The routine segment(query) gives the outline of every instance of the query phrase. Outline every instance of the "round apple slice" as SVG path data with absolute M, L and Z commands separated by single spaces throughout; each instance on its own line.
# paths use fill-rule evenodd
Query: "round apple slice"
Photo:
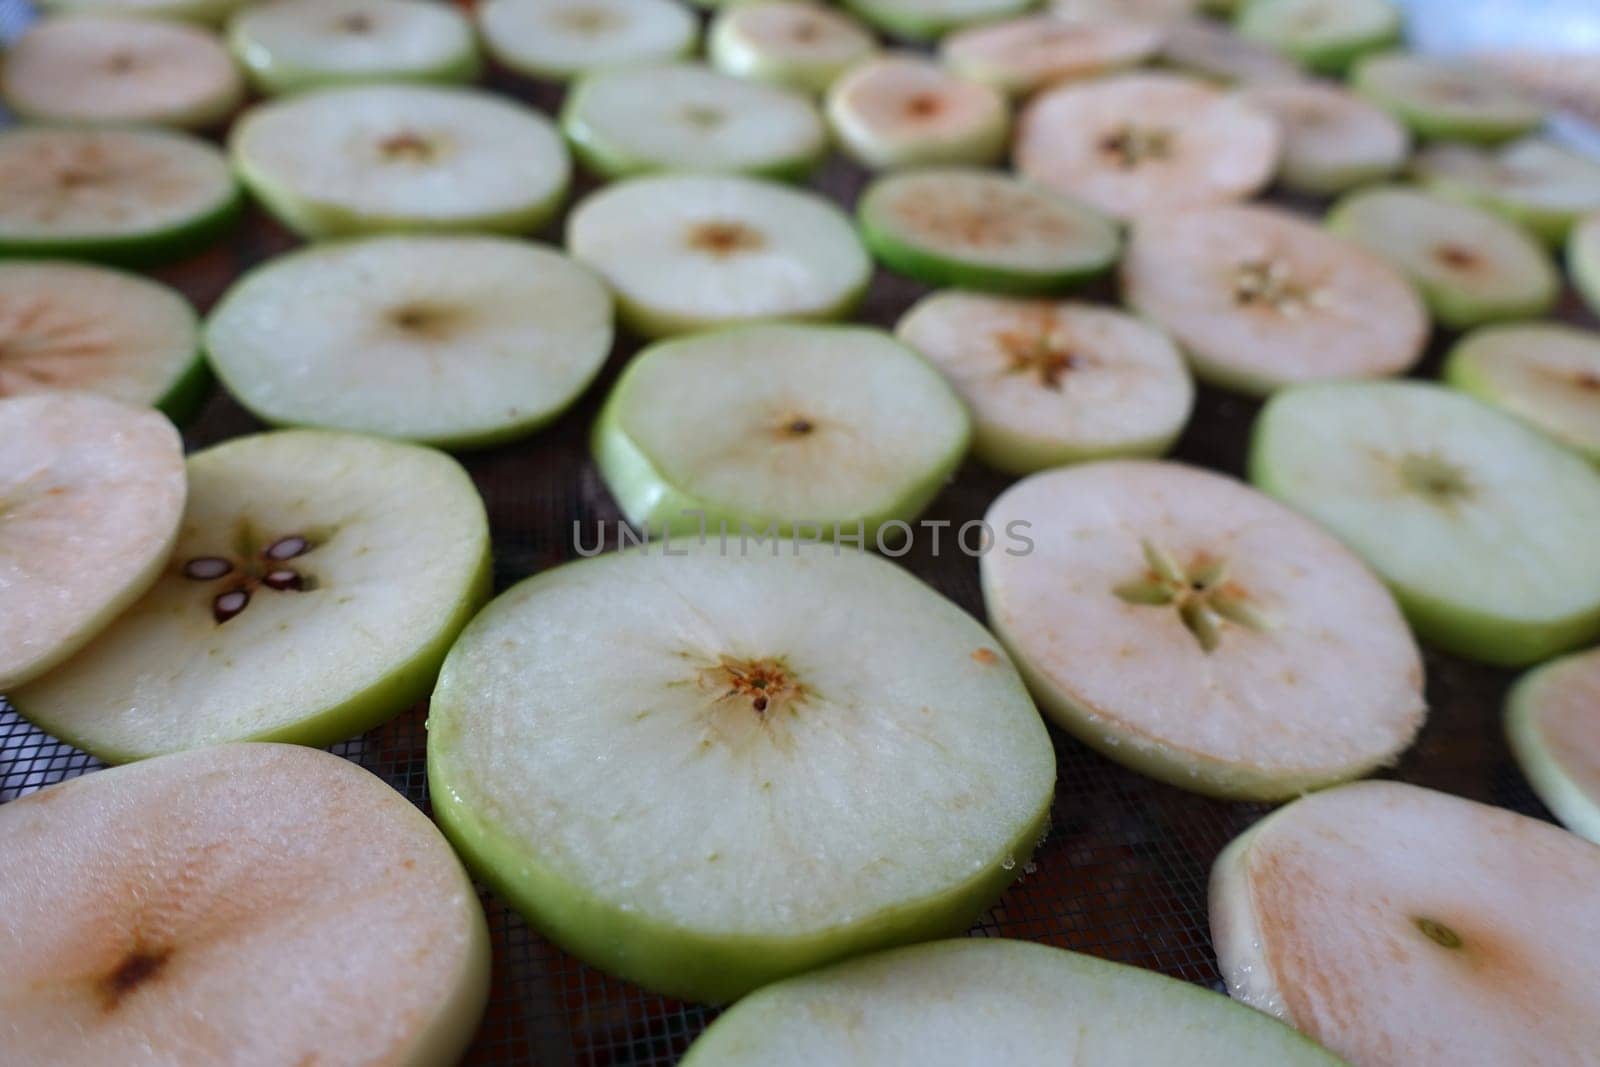
M 1109 758 L 1182 788 L 1237 799 L 1276 800 L 1360 776 L 1393 762 L 1410 744 L 1425 718 L 1421 657 L 1391 596 L 1355 556 L 1322 530 L 1273 500 L 1231 479 L 1176 464 L 1114 461 L 1034 475 L 998 498 L 984 520 L 994 530 L 1026 530 L 1035 547 L 1029 553 L 991 552 L 981 562 L 987 614 L 1047 715 Z
M 1414 189 L 1390 186 L 1366 189 L 1350 195 L 1335 206 L 1326 221 L 1332 229 L 1390 262 L 1418 287 L 1436 320 L 1450 329 L 1463 330 L 1487 323 L 1543 316 L 1553 308 L 1560 294 L 1561 279 L 1543 249 L 1519 227 L 1487 212 Z
M 1405 127 L 1375 105 L 1336 86 L 1308 81 L 1303 83 L 1263 84 L 1242 90 L 1245 100 L 1277 119 L 1284 132 L 1284 151 L 1278 179 L 1289 190 L 1313 196 L 1331 195 L 1390 176 L 1405 165 L 1411 149 L 1409 134 Z
M 1201 380 L 1260 396 L 1299 382 L 1393 375 L 1409 369 L 1422 355 L 1429 331 L 1427 310 L 1407 280 L 1387 263 L 1357 245 L 1287 213 L 1266 207 L 1224 206 L 1153 216 L 1136 226 L 1123 263 L 1124 294 L 1129 304 L 1168 329 L 1182 345 Z
M 1229 846 L 1214 866 L 1210 890 L 1212 932 L 1221 968 L 1233 997 L 1285 1020 L 1354 1064 L 1442 1063 L 1471 1065 L 1584 1063 L 1600 1040 L 1600 1026 L 1585 994 L 1600 937 L 1593 919 L 1593 886 L 1600 877 L 1600 849 L 1547 823 L 1445 794 L 1395 782 L 1366 782 L 1305 798 L 1269 817 Z
M 667 66 L 636 66 L 593 73 L 573 87 L 562 114 L 562 126 L 569 142 L 589 169 L 608 179 L 657 170 L 745 172 L 780 178 L 803 178 L 821 159 L 827 148 L 827 133 L 821 117 L 809 99 L 793 91 L 743 80 L 693 63 Z
M 663 175 L 623 181 L 590 195 L 569 215 L 566 244 L 574 256 L 599 271 L 611 285 L 623 320 L 641 336 L 656 337 L 760 319 L 832 319 L 844 316 L 858 302 L 870 279 L 872 262 L 848 218 L 824 198 L 775 183 L 733 176 Z
M 1022 116 L 1014 151 L 1016 166 L 1023 176 L 1076 197 L 1121 220 L 1147 213 L 1245 199 L 1267 186 L 1277 169 L 1282 139 L 1275 120 L 1238 98 L 1192 79 L 1169 73 L 1124 74 L 1086 84 L 1061 86 L 1034 99 Z
M 1399 10 L 1388 0 L 1247 0 L 1237 16 L 1236 25 L 1241 35 L 1282 52 L 1310 70 L 1328 74 L 1340 74 L 1361 57 L 1399 43 L 1403 24 Z
M 1490 151 L 1463 145 L 1436 145 L 1422 151 L 1414 163 L 1421 182 L 1446 195 L 1485 207 L 1518 222 L 1552 245 L 1560 246 L 1581 218 L 1600 209 L 1600 162 L 1543 139 L 1530 138 Z
M 1600 636 L 1600 475 L 1587 462 L 1511 416 L 1453 390 L 1417 383 L 1390 382 L 1308 386 L 1274 397 L 1257 421 L 1251 455 L 1251 476 L 1260 486 L 1325 525 L 1367 560 L 1395 591 L 1420 636 L 1450 652 L 1502 666 L 1526 666 Z
M 136 406 L 157 406 L 171 418 L 181 420 L 194 411 L 204 393 L 207 382 L 194 311 L 181 295 L 158 282 L 107 268 L 64 262 L 0 261 L 0 397 L 70 390 L 92 392 Z
M 40 0 L 38 6 L 48 12 L 59 12 L 64 14 L 91 13 L 181 19 L 215 25 L 224 22 L 229 16 L 247 4 L 251 0 Z
M 481 68 L 470 21 L 451 6 L 417 0 L 280 0 L 246 10 L 231 22 L 229 36 L 232 48 L 260 93 L 277 94 L 333 84 L 374 81 L 464 82 L 473 80 Z
M 1575 288 L 1593 313 L 1600 317 L 1600 207 L 1573 227 L 1566 248 L 1566 257 L 1569 274 Z
M 236 740 L 285 740 L 319 747 L 360 734 L 424 698 L 447 649 L 488 592 L 488 522 L 472 481 L 452 459 L 427 449 L 347 434 L 288 431 L 234 439 L 189 458 L 189 504 L 168 566 L 148 593 L 72 658 L 42 677 L 7 694 L 20 713 L 50 733 L 110 763 Z
M 1352 73 L 1352 85 L 1426 139 L 1492 143 L 1516 137 L 1539 127 L 1545 119 L 1544 107 L 1487 69 L 1458 60 L 1395 53 L 1369 57 L 1358 64 Z
M 387 236 L 321 246 L 272 260 L 237 283 L 212 314 L 206 328 L 206 349 L 219 377 L 240 403 L 266 422 L 373 433 L 447 447 L 480 447 L 522 436 L 550 422 L 572 404 L 598 373 L 612 346 L 612 311 L 609 293 L 593 273 L 553 250 L 504 238 L 476 236 Z
M 867 188 L 857 208 L 865 241 L 880 260 L 895 271 L 934 285 L 952 285 L 982 290 L 1031 294 L 1057 292 L 1107 272 L 1117 259 L 1122 239 L 1115 225 L 1084 204 L 995 172 L 961 169 L 922 169 L 882 178 Z
M 222 745 L 79 777 L 0 808 L 0 850 L 8 859 L 0 878 L 0 1001 L 10 1067 L 47 1067 L 69 1059 L 82 1063 L 450 1063 L 465 1050 L 483 1013 L 489 982 L 489 940 L 481 905 L 460 863 L 425 816 L 379 778 L 336 756 L 291 745 Z
M 1526 675 L 1512 690 L 1506 708 L 1506 732 L 1519 766 L 1544 804 L 1573 832 L 1600 843 L 1600 739 L 1595 711 L 1600 705 L 1600 648 L 1558 659 Z
M 159 414 L 87 394 L 63 393 L 0 399 L 0 442 L 4 442 L 4 463 L 0 465 L 0 692 L 8 692 L 60 664 L 94 637 L 156 581 L 176 537 L 185 497 L 182 445 L 172 425 Z
M 437 819 L 470 866 L 555 942 L 597 967 L 672 996 L 719 1002 L 846 955 L 964 931 L 1019 873 L 1045 828 L 1055 778 L 1052 743 L 1014 668 L 980 624 L 897 566 L 871 554 L 818 545 L 747 547 L 710 538 L 622 551 L 546 571 L 502 595 L 473 622 L 449 656 L 430 707 L 427 771 Z
M 647 349 L 628 366 L 609 398 L 594 431 L 593 446 L 598 467 L 625 515 L 651 535 L 761 532 L 771 527 L 785 536 L 806 530 L 816 539 L 859 530 L 865 539 L 877 540 L 881 525 L 908 523 L 941 491 L 965 454 L 970 437 L 969 417 L 955 393 L 915 352 L 875 329 L 760 324 L 666 343 Z
M 1159 58 L 1166 64 L 1181 71 L 1212 81 L 1228 84 L 1263 84 L 1298 83 L 1305 77 L 1302 69 L 1275 50 L 1246 39 L 1211 20 L 1197 17 L 1176 19 L 1165 26 L 1165 41 Z
M 475 90 L 434 86 L 387 84 L 320 90 L 254 107 L 234 127 L 229 142 L 239 174 L 263 205 L 291 230 L 313 239 L 395 230 L 476 230 L 516 234 L 537 230 L 558 210 L 567 190 L 572 165 L 558 132 L 542 114 L 506 99 Z
M 1036 4 L 1038 0 L 845 0 L 845 4 L 882 32 L 910 41 L 926 43 L 950 31 L 973 24 L 1021 14 Z
M 959 78 L 933 61 L 909 54 L 897 54 L 866 61 L 835 81 L 826 96 L 827 119 L 841 148 L 866 168 L 884 169 L 943 164 L 989 164 L 1002 156 L 1009 130 L 1009 114 L 1004 97 L 994 88 Z
M 973 27 L 945 37 L 940 49 L 944 62 L 960 75 L 1016 95 L 1030 93 L 1051 83 L 1092 77 L 1143 63 L 1158 51 L 1164 35 L 1156 24 L 1131 20 L 1070 21 L 1046 13 Z
M 174 259 L 205 247 L 234 221 L 240 205 L 239 189 L 224 156 L 209 144 L 186 135 L 147 129 L 84 129 L 39 126 L 0 131 L 0 256 L 53 256 L 145 264 Z
M 527 76 L 564 80 L 601 68 L 668 61 L 692 53 L 700 33 L 695 17 L 677 0 L 489 0 L 477 7 L 477 17 L 487 50 L 503 65 Z
M 1171 447 L 1189 418 L 1195 388 L 1178 350 L 1162 332 L 1134 317 L 1089 305 L 1019 300 L 948 291 L 925 297 L 900 320 L 897 336 L 927 357 L 950 381 L 974 414 L 974 453 L 989 466 L 1008 473 L 1023 474 L 1085 460 L 1121 456 L 1159 456 Z
M 238 107 L 244 95 L 244 80 L 229 54 L 214 34 L 188 24 L 151 19 L 86 16 L 61 16 L 38 22 L 12 46 L 0 71 L 0 95 L 8 108 L 25 121 L 154 124 L 196 129 L 218 125 Z
M 846 70 L 871 56 L 877 50 L 876 40 L 856 20 L 845 14 L 809 0 L 759 0 L 726 8 L 715 17 L 708 38 L 709 59 L 718 69 L 735 76 L 766 82 L 819 96 Z
M 1463 339 L 1449 355 L 1444 371 L 1445 381 L 1517 416 L 1600 463 L 1600 335 L 1558 324 L 1526 324 L 1493 327 L 1480 330 Z

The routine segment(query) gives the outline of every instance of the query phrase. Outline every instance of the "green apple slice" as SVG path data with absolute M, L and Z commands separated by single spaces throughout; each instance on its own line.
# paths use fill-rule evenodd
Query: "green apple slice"
M 476 78 L 481 66 L 470 21 L 450 5 L 412 0 L 278 0 L 249 8 L 231 21 L 228 40 L 258 91 L 270 95 L 330 85 L 377 81 L 467 82 Z
M 1084 204 L 1002 174 L 980 170 L 929 168 L 887 176 L 870 185 L 859 201 L 858 212 L 865 240 L 878 259 L 893 270 L 927 283 L 1009 293 L 1041 294 L 1061 291 L 1107 272 L 1119 256 L 1121 237 L 1115 224 Z
M 0 692 L 8 692 L 55 667 L 85 645 L 156 581 L 177 535 L 186 493 L 181 440 L 162 415 L 83 393 L 65 392 L 0 399 L 0 435 L 6 461 L 0 465 Z
M 1193 985 L 1137 968 L 1030 942 L 975 937 L 891 950 L 781 982 L 746 998 L 723 1015 L 691 1046 L 683 1067 L 732 1067 L 757 1063 L 770 1067 L 805 1067 L 825 1063 L 869 1063 L 885 1067 L 992 1063 L 999 1051 L 1015 1063 L 1184 1064 L 1193 1067 L 1338 1067 L 1342 1062 L 1287 1027 Z
M 1049 13 L 1059 19 L 1078 22 L 1142 22 L 1165 26 L 1185 17 L 1196 15 L 1200 7 L 1200 0 L 1051 0 L 1046 6 Z
M 1401 39 L 1402 23 L 1400 12 L 1390 0 L 1248 0 L 1236 16 L 1235 24 L 1240 35 L 1278 50 L 1314 72 L 1339 75 L 1362 56 L 1396 45 Z
M 1461 393 L 1433 385 L 1394 382 L 1308 386 L 1274 397 L 1257 421 L 1250 461 L 1252 480 L 1326 526 L 1367 560 L 1393 588 L 1420 636 L 1447 651 L 1501 666 L 1524 666 L 1578 646 L 1600 634 L 1600 475 L 1590 464 L 1519 421 Z
M 1312 523 L 1242 483 L 1192 467 L 1142 461 L 1113 461 L 1037 474 L 1009 490 L 991 506 L 985 521 L 994 530 L 1026 530 L 1034 545 L 1028 553 L 990 552 L 981 562 L 987 616 L 1048 716 L 1109 758 L 1184 789 L 1238 799 L 1277 800 L 1361 776 L 1393 762 L 1410 745 L 1425 717 L 1422 658 L 1393 599 L 1357 557 Z
M 1582 1063 L 1593 1053 L 1600 1031 L 1585 992 L 1600 940 L 1593 919 L 1593 886 L 1600 877 L 1600 849 L 1547 823 L 1447 794 L 1394 782 L 1362 782 L 1302 799 L 1257 824 L 1219 856 L 1211 877 L 1211 927 L 1221 969 L 1232 996 L 1288 1022 L 1354 1064 L 1474 1064 Z
M 235 284 L 212 314 L 206 327 L 206 349 L 219 377 L 242 405 L 266 422 L 364 432 L 447 447 L 483 447 L 530 433 L 563 413 L 592 381 L 609 353 L 613 335 L 611 297 L 595 274 L 554 250 L 497 236 L 382 236 L 321 246 L 272 260 Z
M 862 63 L 835 81 L 826 96 L 826 114 L 836 141 L 843 150 L 866 168 L 883 169 L 945 164 L 983 165 L 994 162 L 1003 154 L 1011 123 L 1004 95 L 992 87 L 961 78 L 931 60 L 911 54 L 893 54 Z
M 694 16 L 677 0 L 488 0 L 477 8 L 477 18 L 487 51 L 501 64 L 524 75 L 555 80 L 566 80 L 596 69 L 667 61 L 689 55 L 697 43 L 700 29 Z
M 48 18 L 37 23 L 12 45 L 0 70 L 0 98 L 20 119 L 39 122 L 154 124 L 201 130 L 219 124 L 236 110 L 244 97 L 244 80 L 226 49 L 213 33 L 188 24 L 154 19 L 118 18 L 85 15 Z
M 727 75 L 698 64 L 634 66 L 586 75 L 569 93 L 562 116 L 562 128 L 579 158 L 598 175 L 613 178 L 660 170 L 743 172 L 780 178 L 802 178 L 818 164 L 827 150 L 827 133 L 820 114 L 809 99 L 796 92 Z
M 772 182 L 734 176 L 681 174 L 644 177 L 618 183 L 588 196 L 568 218 L 566 243 L 574 256 L 597 270 L 611 285 L 623 321 L 640 336 L 657 337 L 761 319 L 834 319 L 843 317 L 858 303 L 870 279 L 872 262 L 847 216 L 822 197 Z
M 882 32 L 911 42 L 928 42 L 948 32 L 965 26 L 1021 14 L 1035 6 L 1040 0 L 844 0 L 845 5 Z
M 1421 358 L 1430 328 L 1426 308 L 1412 286 L 1397 270 L 1360 246 L 1286 212 L 1267 207 L 1232 205 L 1150 216 L 1136 226 L 1123 262 L 1124 297 L 1130 305 L 1166 328 L 1181 343 L 1201 380 L 1260 396 L 1289 385 L 1311 381 L 1388 376 L 1405 372 Z
M 1460 60 L 1395 53 L 1368 57 L 1357 64 L 1352 73 L 1352 85 L 1406 124 L 1422 139 L 1494 143 L 1514 138 L 1538 128 L 1545 120 L 1544 106 L 1487 69 Z
M 871 544 L 884 524 L 913 521 L 951 477 L 967 450 L 971 425 L 960 400 L 935 370 L 910 349 L 875 329 L 757 324 L 664 343 L 648 349 L 629 365 L 607 401 L 593 434 L 593 451 L 601 473 L 627 518 L 653 536 L 775 530 L 787 536 L 805 530 L 815 538 L 859 531 Z
M 1506 709 L 1506 733 L 1517 762 L 1538 796 L 1566 827 L 1591 841 L 1600 842 L 1600 735 L 1594 710 L 1600 706 L 1600 648 L 1547 663 L 1520 680 L 1511 692 Z
M 1176 346 L 1160 331 L 1133 316 L 1085 304 L 1028 301 L 958 292 L 941 292 L 926 296 L 901 319 L 896 334 L 928 359 L 945 375 L 974 414 L 974 454 L 990 467 L 1018 475 L 1086 460 L 1125 456 L 1159 456 L 1171 447 L 1191 415 L 1195 386 Z
M 1159 57 L 1164 64 L 1188 74 L 1224 84 L 1264 84 L 1297 83 L 1304 79 L 1304 70 L 1275 50 L 1246 39 L 1224 26 L 1206 18 L 1179 18 L 1167 24 L 1165 42 Z
M 1488 323 L 1539 317 L 1553 309 L 1561 292 L 1561 278 L 1544 250 L 1518 226 L 1485 211 L 1412 188 L 1389 186 L 1360 190 L 1335 205 L 1327 220 L 1331 228 L 1392 263 L 1418 287 L 1436 320 L 1449 329 L 1463 330 Z
M 13 1067 L 87 1063 L 454 1063 L 471 1041 L 485 1005 L 490 975 L 488 930 L 473 887 L 448 845 L 424 815 L 376 776 L 335 755 L 286 745 L 226 745 L 87 775 L 27 796 L 0 809 L 0 850 L 8 859 L 0 880 L 0 952 L 8 962 L 0 983 L 6 1030 L 6 1062 Z
M 1163 73 L 1122 74 L 1086 84 L 1061 86 L 1036 97 L 1022 115 L 1013 151 L 1017 169 L 1025 177 L 1082 200 L 1119 219 L 1131 219 L 1141 214 L 1246 199 L 1268 186 L 1277 169 L 1282 140 L 1276 121 L 1240 98 L 1188 77 Z
M 867 553 L 817 545 L 722 548 L 714 537 L 613 553 L 546 571 L 498 598 L 473 622 L 449 656 L 429 709 L 428 774 L 437 819 L 470 866 L 552 940 L 597 967 L 671 996 L 728 1001 L 769 982 L 852 954 L 963 931 L 1016 878 L 1046 826 L 1055 776 L 1052 743 L 1014 668 L 980 624 L 897 566 Z
M 556 128 L 542 114 L 507 99 L 471 89 L 419 85 L 389 84 L 326 89 L 277 100 L 252 108 L 234 127 L 229 142 L 240 177 L 267 209 L 289 228 L 311 239 L 389 231 L 483 231 L 518 234 L 537 230 L 555 214 L 564 198 L 570 178 L 571 160 Z
M 241 202 L 239 188 L 224 156 L 209 144 L 183 134 L 149 129 L 92 129 L 40 126 L 0 131 L 0 256 L 59 257 L 146 264 L 175 259 L 206 247 L 235 221 Z
M 1529 138 L 1490 151 L 1463 145 L 1437 145 L 1424 150 L 1415 161 L 1416 174 L 1423 183 L 1444 194 L 1497 212 L 1524 226 L 1553 246 L 1560 247 L 1581 218 L 1600 209 L 1600 162 L 1543 139 Z
M 711 64 L 731 75 L 762 81 L 819 96 L 848 69 L 871 56 L 878 49 L 874 37 L 851 16 L 810 0 L 758 0 L 726 8 L 714 18 L 708 38 L 708 51 Z
M 1253 85 L 1242 90 L 1245 100 L 1277 119 L 1284 132 L 1284 146 L 1278 181 L 1289 190 L 1313 196 L 1333 195 L 1393 175 L 1405 165 L 1411 151 L 1410 137 L 1406 128 L 1377 106 L 1334 85 L 1309 82 Z
M 1153 23 L 1130 20 L 1079 21 L 1065 20 L 1047 13 L 976 26 L 946 36 L 939 47 L 943 61 L 961 76 L 993 86 L 1011 94 L 1024 95 L 1056 82 L 1096 77 L 1112 71 L 1140 65 L 1159 51 L 1164 32 Z
M 183 420 L 197 407 L 208 381 L 201 356 L 195 312 L 181 295 L 160 283 L 108 268 L 66 262 L 0 261 L 0 397 L 74 390 L 96 393 L 136 406 L 157 406 L 172 419 Z
M 221 23 L 252 0 L 39 0 L 38 6 L 46 11 L 67 14 L 90 13 L 113 15 L 144 16 L 186 20 L 213 25 Z
M 363 733 L 425 697 L 447 650 L 488 591 L 488 534 L 483 505 L 466 473 L 452 459 L 431 450 L 348 434 L 287 430 L 235 439 L 190 457 L 188 506 L 169 564 L 149 592 L 79 653 L 45 676 L 8 694 L 19 712 L 44 730 L 110 763 L 236 740 L 283 740 L 320 747 Z
M 1447 382 L 1532 424 L 1580 453 L 1600 463 L 1600 335 L 1554 323 L 1497 326 L 1480 330 L 1463 339 L 1448 357 L 1443 374 Z
M 1569 274 L 1575 288 L 1593 313 L 1600 317 L 1600 206 L 1595 211 L 1573 226 L 1566 247 L 1566 260 Z

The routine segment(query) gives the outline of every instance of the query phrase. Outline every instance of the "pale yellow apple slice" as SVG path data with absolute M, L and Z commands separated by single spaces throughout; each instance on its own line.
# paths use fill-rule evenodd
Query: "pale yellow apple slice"
M 1507 736 L 1520 767 L 1542 801 L 1570 829 L 1589 840 L 1600 842 L 1600 648 L 1561 658 L 1531 672 L 1518 682 L 1508 698 L 1505 723 Z
M 592 70 L 672 60 L 692 52 L 700 32 L 694 15 L 676 0 L 489 0 L 477 6 L 477 17 L 487 50 L 506 67 L 527 75 L 564 81 Z
M 759 0 L 725 7 L 714 20 L 708 37 L 709 60 L 719 69 L 732 75 L 764 81 L 813 94 L 822 94 L 843 72 L 876 52 L 877 44 L 871 33 L 850 15 L 810 0 Z
M 826 116 L 839 146 L 862 165 L 875 169 L 942 164 L 988 164 L 1002 155 L 1009 129 L 1009 114 L 1004 97 L 996 88 L 959 77 L 934 61 L 901 52 L 863 62 L 833 82 L 825 101 Z

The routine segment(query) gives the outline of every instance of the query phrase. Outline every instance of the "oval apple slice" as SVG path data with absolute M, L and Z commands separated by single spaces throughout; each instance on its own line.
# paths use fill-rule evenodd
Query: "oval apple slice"
M 1164 25 L 1165 41 L 1159 58 L 1167 65 L 1189 74 L 1218 83 L 1249 85 L 1303 83 L 1306 73 L 1297 65 L 1273 49 L 1242 37 L 1226 26 L 1201 16 L 1173 19 Z
M 43 0 L 38 6 L 47 12 L 74 13 L 101 13 L 109 15 L 151 16 L 161 18 L 181 19 L 213 25 L 224 22 L 232 14 L 251 0 Z
M 1545 121 L 1544 106 L 1485 68 L 1454 59 L 1394 53 L 1369 57 L 1358 64 L 1351 75 L 1352 85 L 1406 124 L 1422 139 L 1496 143 L 1533 131 Z
M 995 88 L 957 77 L 939 64 L 915 55 L 895 54 L 865 61 L 835 80 L 826 97 L 826 116 L 841 148 L 863 166 L 877 170 L 940 164 L 989 164 L 1002 155 L 1009 130 L 1009 114 L 1004 97 Z
M 1249 0 L 1241 5 L 1235 24 L 1241 36 L 1279 50 L 1312 71 L 1332 75 L 1342 74 L 1358 58 L 1399 43 L 1403 27 L 1400 10 L 1389 0 Z
M 601 68 L 662 62 L 686 56 L 693 51 L 700 33 L 695 17 L 677 0 L 490 0 L 477 6 L 477 18 L 488 51 L 503 65 L 525 75 L 562 81 Z
M 1517 761 L 1539 798 L 1570 830 L 1590 840 L 1600 842 L 1600 720 L 1595 713 L 1600 706 L 1600 649 L 1558 659 L 1528 674 L 1511 690 L 1506 709 L 1506 733 Z
M 1496 149 L 1480 149 L 1465 145 L 1445 144 L 1430 146 L 1418 154 L 1413 167 L 1420 181 L 1443 194 L 1493 210 L 1524 226 L 1549 243 L 1559 247 L 1584 215 L 1600 210 L 1600 162 L 1549 141 L 1531 137 Z
M 1048 15 L 1035 15 L 972 27 L 945 37 L 940 46 L 941 59 L 959 74 L 1016 95 L 1025 94 L 1057 82 L 1096 77 L 1115 70 L 1138 66 L 1156 53 L 1164 36 L 1156 24 L 1131 20 L 1071 21 Z
M 1600 463 L 1600 336 L 1558 323 L 1498 326 L 1479 330 L 1464 338 L 1451 352 L 1444 367 L 1444 379 L 1450 384 L 1515 415 L 1590 458 Z
M 820 96 L 846 70 L 871 56 L 878 48 L 875 39 L 859 22 L 844 13 L 808 0 L 757 0 L 726 7 L 714 18 L 708 40 L 709 59 L 718 69 L 732 75 L 770 83 Z
M 1405 164 L 1410 152 L 1410 136 L 1405 127 L 1375 105 L 1339 87 L 1310 81 L 1295 83 L 1255 85 L 1242 90 L 1245 99 L 1278 120 L 1285 134 L 1283 158 L 1278 180 L 1290 190 L 1314 196 L 1327 196 L 1395 174 Z

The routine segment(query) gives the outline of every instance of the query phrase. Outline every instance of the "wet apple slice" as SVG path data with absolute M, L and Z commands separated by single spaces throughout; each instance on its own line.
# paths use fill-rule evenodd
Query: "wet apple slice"
M 82 1063 L 437 1064 L 455 1062 L 471 1039 L 484 1009 L 490 972 L 488 931 L 473 887 L 445 841 L 422 813 L 377 777 L 341 758 L 293 745 L 224 745 L 99 772 L 51 787 L 0 808 L 0 953 L 8 963 L 0 977 L 0 1023 L 6 1031 L 6 1062 L 13 1067 Z
M 1504 141 L 1532 131 L 1542 124 L 1546 115 L 1543 106 L 1485 68 L 1455 59 L 1393 53 L 1368 57 L 1357 65 L 1351 74 L 1352 85 L 1409 126 L 1420 138 L 1488 143 Z
M 347 434 L 289 431 L 238 438 L 193 455 L 188 462 L 189 500 L 169 563 L 150 591 L 77 654 L 49 673 L 8 694 L 18 711 L 43 729 L 111 763 L 233 740 L 283 740 L 322 746 L 362 733 L 426 696 L 445 653 L 488 590 L 488 534 L 484 508 L 470 479 L 452 459 L 431 450 Z
M 1600 335 L 1563 325 L 1551 323 L 1509 325 L 1481 329 L 1463 339 L 1451 352 L 1444 369 L 1445 381 L 1523 419 L 1593 460 L 1600 463 Z
M 861 24 L 847 14 L 807 0 L 758 0 L 725 7 L 714 20 L 707 40 L 711 64 L 728 74 L 770 83 L 820 96 L 846 70 L 871 56 L 878 49 L 875 39 Z
M 1512 690 L 1506 708 L 1506 733 L 1519 765 L 1542 801 L 1570 830 L 1592 841 L 1600 841 L 1600 649 L 1561 658 L 1526 675 Z
M 895 565 L 864 552 L 827 546 L 722 548 L 714 537 L 615 553 L 546 571 L 496 599 L 471 625 L 449 657 L 431 703 L 427 767 L 436 816 L 467 862 L 548 937 L 595 966 L 669 995 L 719 1002 L 846 955 L 963 931 L 1021 871 L 1047 823 L 1055 760 L 1048 734 L 1010 662 L 979 623 Z
M 1020 14 L 1035 4 L 1038 0 L 845 0 L 845 4 L 868 22 L 885 33 L 910 41 L 929 41 L 960 27 Z
M 1600 1023 L 1590 1008 L 1587 988 L 1600 940 L 1593 918 L 1593 886 L 1600 877 L 1600 849 L 1547 823 L 1419 787 L 1389 782 L 1354 784 L 1302 799 L 1263 821 L 1228 847 L 1214 866 L 1210 890 L 1212 934 L 1231 995 L 1287 1021 L 1354 1064 L 1429 1063 L 1483 1065 L 1584 1062 L 1600 1040 Z
M 1280 51 L 1314 72 L 1338 75 L 1363 56 L 1399 43 L 1403 27 L 1400 11 L 1390 0 L 1244 0 L 1234 23 L 1241 35 Z
M 1533 137 L 1494 149 L 1480 149 L 1465 145 L 1435 145 L 1420 152 L 1413 165 L 1420 181 L 1442 193 L 1493 210 L 1524 226 L 1552 245 L 1561 246 L 1583 215 L 1600 210 L 1600 162 L 1548 141 Z
M 1406 128 L 1377 106 L 1341 88 L 1317 82 L 1255 85 L 1242 90 L 1245 100 L 1277 118 L 1286 136 L 1279 180 L 1289 190 L 1315 196 L 1330 195 L 1392 175 L 1401 169 L 1410 154 L 1410 137 Z
M 477 7 L 477 19 L 488 51 L 502 64 L 525 75 L 562 81 L 601 68 L 663 62 L 685 56 L 694 50 L 700 32 L 694 16 L 677 0 L 488 0 Z
M 1094 77 L 1143 63 L 1157 52 L 1163 40 L 1162 30 L 1155 24 L 1133 20 L 1073 21 L 1050 15 L 1034 15 L 972 27 L 945 37 L 940 46 L 941 58 L 957 73 L 1014 94 L 1025 94 L 1056 82 Z
M 876 170 L 942 164 L 990 164 L 1003 154 L 1009 130 L 1009 114 L 1004 97 L 995 88 L 961 78 L 938 64 L 913 54 L 893 54 L 863 62 L 836 80 L 826 96 L 826 115 L 839 146 L 862 165 Z

